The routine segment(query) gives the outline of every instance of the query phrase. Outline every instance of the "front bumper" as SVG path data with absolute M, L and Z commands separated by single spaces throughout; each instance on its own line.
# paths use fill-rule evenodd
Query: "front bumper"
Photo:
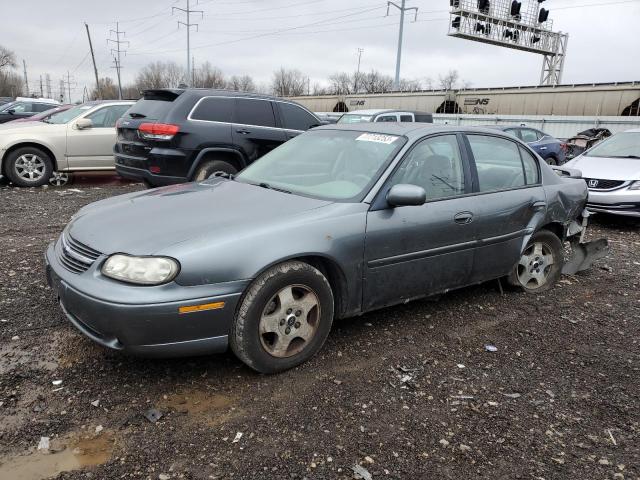
M 626 187 L 607 191 L 589 190 L 589 195 L 587 205 L 588 210 L 596 212 L 633 217 L 640 217 L 640 190 L 630 190 Z
M 232 324 L 238 301 L 247 282 L 232 282 L 225 284 L 202 285 L 194 287 L 180 286 L 174 282 L 156 287 L 149 287 L 129 285 L 106 278 L 98 271 L 105 257 L 97 259 L 89 269 L 82 273 L 74 273 L 66 269 L 59 261 L 61 247 L 58 242 L 49 246 L 45 255 L 47 281 L 55 293 L 68 320 L 86 336 L 103 346 L 137 355 L 167 357 L 217 353 L 225 351 L 228 345 L 228 335 Z M 179 307 L 215 303 L 224 301 L 224 308 L 179 314 Z

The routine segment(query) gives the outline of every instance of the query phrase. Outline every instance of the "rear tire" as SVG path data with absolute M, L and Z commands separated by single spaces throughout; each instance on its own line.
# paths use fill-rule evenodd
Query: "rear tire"
M 202 181 L 212 177 L 218 172 L 223 172 L 229 174 L 236 174 L 238 170 L 235 167 L 235 166 L 228 162 L 220 160 L 211 160 L 205 162 L 199 166 L 194 177 L 193 181 Z
M 528 293 L 538 294 L 551 289 L 560 277 L 564 261 L 563 246 L 559 238 L 549 230 L 540 230 L 532 236 L 519 261 L 514 267 L 507 279 L 509 284 L 519 288 Z
M 251 368 L 262 373 L 275 373 L 295 367 L 313 357 L 322 347 L 331 329 L 334 311 L 334 302 L 331 287 L 325 276 L 320 271 L 308 264 L 300 261 L 290 261 L 272 267 L 255 279 L 242 299 L 230 332 L 230 340 L 231 348 L 238 358 Z
M 553 156 L 550 156 L 545 159 L 546 163 L 552 166 L 557 166 L 558 164 L 558 163 L 557 159 Z
M 7 175 L 14 185 L 22 187 L 38 187 L 48 183 L 49 179 L 53 174 L 53 163 L 51 158 L 43 151 L 35 147 L 22 147 L 13 151 L 7 156 L 6 171 Z

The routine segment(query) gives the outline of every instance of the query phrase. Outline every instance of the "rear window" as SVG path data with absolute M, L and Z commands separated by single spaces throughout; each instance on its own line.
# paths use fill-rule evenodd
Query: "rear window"
M 180 95 L 170 91 L 146 91 L 142 99 L 138 100 L 124 115 L 125 118 L 134 118 L 154 120 L 158 120 L 168 113 L 172 106 L 174 100 Z
M 235 99 L 231 98 L 223 98 L 210 97 L 200 100 L 192 113 L 191 112 L 190 119 L 219 122 L 223 122 L 227 123 L 232 121 L 232 117 Z

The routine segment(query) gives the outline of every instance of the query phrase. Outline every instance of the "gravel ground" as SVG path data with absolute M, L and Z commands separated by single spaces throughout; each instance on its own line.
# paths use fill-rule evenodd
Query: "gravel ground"
M 349 479 L 363 477 L 384 478 L 599 479 L 640 477 L 640 294 L 640 239 L 637 222 L 597 217 L 589 233 L 592 238 L 608 236 L 612 254 L 584 274 L 564 278 L 552 292 L 535 297 L 511 291 L 501 295 L 495 282 L 447 294 L 437 301 L 417 302 L 338 322 L 320 354 L 307 364 L 278 376 L 259 376 L 230 355 L 168 360 L 141 360 L 107 351 L 81 336 L 66 322 L 45 281 L 41 255 L 76 210 L 89 202 L 138 189 L 139 185 L 77 185 L 60 189 L 0 189 L 0 479 L 77 478 L 211 479 L 216 478 Z M 41 437 L 50 437 L 50 454 L 35 451 Z M 163 416 L 153 424 L 142 415 L 155 407 Z M 497 347 L 495 352 L 486 351 L 487 344 Z

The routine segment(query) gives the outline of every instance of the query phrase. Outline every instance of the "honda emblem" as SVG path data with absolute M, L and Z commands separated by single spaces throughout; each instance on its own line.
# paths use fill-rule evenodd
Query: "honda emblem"
M 599 181 L 596 179 L 591 179 L 588 181 L 588 185 L 590 188 L 594 188 L 598 186 Z

